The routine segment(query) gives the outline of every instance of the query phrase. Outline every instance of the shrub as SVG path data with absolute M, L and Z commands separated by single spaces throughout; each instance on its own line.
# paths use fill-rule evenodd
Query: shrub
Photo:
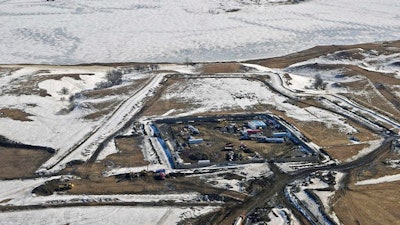
M 99 89 L 109 88 L 110 87 L 121 84 L 122 82 L 122 77 L 123 73 L 119 70 L 111 70 L 106 73 L 106 81 L 104 81 L 96 83 L 96 88 Z
M 69 93 L 69 89 L 65 87 L 64 87 L 60 90 L 60 94 L 64 95 L 68 95 Z
M 121 71 L 117 70 L 111 70 L 113 71 L 108 71 L 106 75 L 106 77 L 107 81 L 111 83 L 112 85 L 112 86 L 121 84 L 122 82 L 122 75 L 123 75 Z

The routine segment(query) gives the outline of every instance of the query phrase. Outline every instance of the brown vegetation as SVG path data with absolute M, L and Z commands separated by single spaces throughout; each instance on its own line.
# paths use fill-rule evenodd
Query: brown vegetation
M 358 154 L 366 145 L 362 144 L 354 145 L 350 145 L 349 137 L 354 136 L 362 142 L 377 139 L 377 137 L 370 131 L 362 127 L 351 121 L 346 121 L 353 127 L 358 130 L 358 133 L 350 135 L 345 133 L 341 132 L 338 127 L 333 126 L 329 128 L 325 124 L 321 122 L 309 121 L 301 121 L 291 118 L 287 116 L 282 112 L 274 110 L 270 110 L 275 114 L 280 116 L 293 125 L 299 129 L 304 135 L 312 141 L 326 150 L 328 154 L 336 159 L 341 160 L 345 160 L 354 156 Z
M 140 146 L 142 143 L 143 137 L 121 137 L 115 139 L 115 143 L 117 148 L 120 152 L 110 155 L 106 158 L 106 160 L 110 160 L 114 162 L 117 166 L 126 167 L 132 167 L 145 166 L 149 164 L 149 162 L 145 160 Z
M 395 182 L 385 183 L 371 185 L 353 186 L 348 190 L 346 190 L 344 196 L 339 199 L 334 205 L 333 208 L 340 221 L 344 224 L 360 224 L 365 225 L 388 224 L 400 224 L 400 214 L 398 210 L 400 206 L 400 196 L 398 192 L 398 186 L 400 185 L 400 181 Z
M 226 73 L 234 73 L 241 72 L 241 65 L 238 63 L 213 63 L 211 64 L 207 64 L 203 65 L 200 69 L 201 72 L 205 74 Z
M 32 116 L 32 114 L 30 114 L 18 109 L 5 108 L 1 108 L 0 111 L 0 117 L 14 119 L 12 120 L 27 121 L 33 121 L 27 117 Z
M 14 179 L 34 176 L 35 171 L 39 168 L 40 165 L 50 158 L 52 154 L 46 151 L 42 150 L 34 150 L 15 148 L 0 147 L 0 179 L 9 179 L 14 178 Z
M 22 68 L 20 67 L 6 67 L 0 66 L 0 75 L 3 74 L 8 75 L 6 76 L 10 75 L 14 72 Z
M 374 84 L 369 83 L 368 80 L 359 80 L 361 81 L 350 82 L 343 84 L 347 89 L 352 91 L 351 93 L 343 94 L 348 98 L 362 105 L 375 110 L 394 119 L 400 118 L 400 111 L 396 107 L 397 98 L 390 92 L 382 90 L 380 91 L 376 88 L 372 86 Z
M 267 67 L 276 68 L 285 68 L 293 64 L 311 59 L 316 58 L 320 56 L 330 54 L 339 51 L 353 49 L 357 48 L 361 48 L 365 50 L 377 50 L 381 54 L 387 54 L 400 51 L 400 41 L 395 41 L 391 42 L 372 43 L 352 45 L 340 45 L 322 46 L 318 46 L 302 51 L 284 56 L 271 58 L 267 59 L 253 60 L 247 62 L 262 65 Z M 395 51 L 391 47 L 395 47 L 399 49 Z
M 367 185 L 354 185 L 357 181 L 369 179 L 373 179 L 389 175 L 399 174 L 399 169 L 391 168 L 383 163 L 386 159 L 400 159 L 399 155 L 391 151 L 389 146 L 386 152 L 364 166 L 352 171 L 349 176 L 349 183 L 347 189 L 341 189 L 335 196 L 332 202 L 334 211 L 343 224 L 363 224 L 367 225 L 380 224 L 400 224 L 400 214 L 397 209 L 400 207 L 400 196 L 398 192 L 399 181 Z
M 379 84 L 377 83 L 383 84 L 396 85 L 400 85 L 400 80 L 396 78 L 395 79 L 395 74 L 390 74 L 377 72 L 373 71 L 369 71 L 354 65 L 343 65 L 347 70 L 346 69 L 345 75 L 349 76 L 362 75 L 366 77 L 374 83 Z
M 361 144 L 342 145 L 330 146 L 324 149 L 330 156 L 341 161 L 345 161 L 345 160 L 350 158 L 356 155 L 363 149 L 369 146 L 369 145 L 365 143 L 361 143 Z

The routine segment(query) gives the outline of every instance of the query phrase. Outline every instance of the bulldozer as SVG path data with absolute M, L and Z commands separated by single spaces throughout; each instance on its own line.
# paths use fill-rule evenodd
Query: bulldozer
M 55 191 L 66 191 L 72 189 L 74 186 L 74 184 L 70 183 L 61 183 L 63 184 L 59 184 L 57 188 L 56 187 Z

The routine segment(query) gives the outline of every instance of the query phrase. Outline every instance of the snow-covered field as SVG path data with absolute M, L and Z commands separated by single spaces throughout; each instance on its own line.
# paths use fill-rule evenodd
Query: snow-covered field
M 105 206 L 101 207 L 77 207 L 55 208 L 43 209 L 24 211 L 4 212 L 0 213 L 0 220 L 2 225 L 6 225 L 41 224 L 53 225 L 66 224 L 72 224 L 76 225 L 80 224 L 85 225 L 93 224 L 98 225 L 102 224 L 106 225 L 113 224 L 142 224 L 165 225 L 176 224 L 181 220 L 187 218 L 192 218 L 216 210 L 216 207 L 141 207 L 119 206 Z
M 192 79 L 188 80 L 183 84 L 180 82 L 175 84 L 170 87 L 168 92 L 164 97 L 165 100 L 175 99 L 184 102 L 188 102 L 202 107 L 196 107 L 197 112 L 206 112 L 212 110 L 220 110 L 227 109 L 232 107 L 246 109 L 246 108 L 260 104 L 279 104 L 285 100 L 282 96 L 276 95 L 260 82 L 247 80 L 239 78 L 220 78 L 222 79 L 214 78 L 206 78 L 202 79 Z
M 173 0 L 169 1 L 149 0 L 118 0 L 114 1 L 100 0 L 94 1 L 84 0 L 58 1 L 48 2 L 44 0 L 2 0 L 0 6 L 0 63 L 39 63 L 68 64 L 88 62 L 151 61 L 166 61 L 183 62 L 187 57 L 194 61 L 236 60 L 254 58 L 262 58 L 290 53 L 317 45 L 348 44 L 398 39 L 400 2 L 396 0 L 355 0 L 351 1 L 343 0 L 330 1 L 320 0 L 311 0 L 293 4 L 266 4 L 277 0 L 266 1 L 256 4 L 251 1 L 229 0 Z
M 51 147 L 56 149 L 64 147 L 69 144 L 72 145 L 79 141 L 83 136 L 96 126 L 96 122 L 88 120 L 84 121 L 79 118 L 90 112 L 90 109 L 83 107 L 77 107 L 71 112 L 67 114 L 60 113 L 63 109 L 68 108 L 70 103 L 68 98 L 78 92 L 95 88 L 95 83 L 104 80 L 105 69 L 97 68 L 91 68 L 91 71 L 81 69 L 61 67 L 61 68 L 53 67 L 55 68 L 48 67 L 50 73 L 44 73 L 36 76 L 36 72 L 44 68 L 39 66 L 27 66 L 7 76 L 0 76 L 0 85 L 2 93 L 6 93 L 11 89 L 23 90 L 22 83 L 43 76 L 49 76 L 49 78 L 36 84 L 51 96 L 42 97 L 38 95 L 3 94 L 0 98 L 0 108 L 14 108 L 22 110 L 32 115 L 29 122 L 12 120 L 8 118 L 0 118 L 1 129 L 0 134 L 12 140 L 28 144 Z M 51 79 L 52 74 L 78 74 L 81 73 L 93 73 L 93 75 L 81 75 L 79 80 L 66 77 L 64 77 L 59 80 Z M 69 93 L 64 95 L 59 94 L 62 88 L 67 88 Z
M 200 79 L 190 79 L 185 82 L 176 83 L 169 88 L 163 99 L 166 100 L 177 100 L 181 102 L 190 103 L 196 106 L 191 109 L 192 113 L 199 113 L 212 111 L 216 111 L 233 108 L 247 109 L 262 104 L 271 105 L 279 110 L 284 110 L 289 117 L 302 121 L 316 121 L 324 123 L 327 128 L 334 128 L 344 133 L 355 133 L 358 131 L 347 123 L 345 118 L 334 114 L 328 111 L 312 107 L 301 108 L 289 103 L 286 97 L 273 92 L 259 81 L 253 81 L 240 78 L 204 78 Z
M 268 177 L 273 175 L 273 173 L 270 169 L 268 163 L 254 163 L 252 164 L 248 164 L 224 167 L 220 167 L 220 171 L 212 173 L 191 175 L 192 177 L 196 176 L 206 180 L 210 184 L 215 187 L 236 191 L 241 193 L 245 192 L 245 183 L 250 180 L 259 178 L 264 177 Z M 235 174 L 239 176 L 244 177 L 240 180 L 236 179 L 227 179 L 223 176 L 227 174 L 227 173 L 231 174 Z M 215 170 L 215 165 L 210 167 L 202 168 L 198 169 L 204 171 L 213 168 L 213 166 Z

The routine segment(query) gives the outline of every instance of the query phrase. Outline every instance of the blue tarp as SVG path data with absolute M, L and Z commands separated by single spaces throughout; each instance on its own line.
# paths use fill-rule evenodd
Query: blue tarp
M 163 148 L 166 155 L 171 166 L 171 168 L 175 168 L 174 166 L 174 162 L 170 151 L 167 146 L 165 142 L 162 138 L 159 137 L 157 138 L 160 144 Z
M 154 124 L 150 125 L 150 126 L 154 133 L 154 136 L 158 138 L 157 139 L 162 147 L 166 155 L 171 166 L 171 168 L 175 168 L 174 164 L 174 160 L 173 159 L 170 151 L 167 146 L 165 142 L 161 137 L 160 133 L 157 127 Z

